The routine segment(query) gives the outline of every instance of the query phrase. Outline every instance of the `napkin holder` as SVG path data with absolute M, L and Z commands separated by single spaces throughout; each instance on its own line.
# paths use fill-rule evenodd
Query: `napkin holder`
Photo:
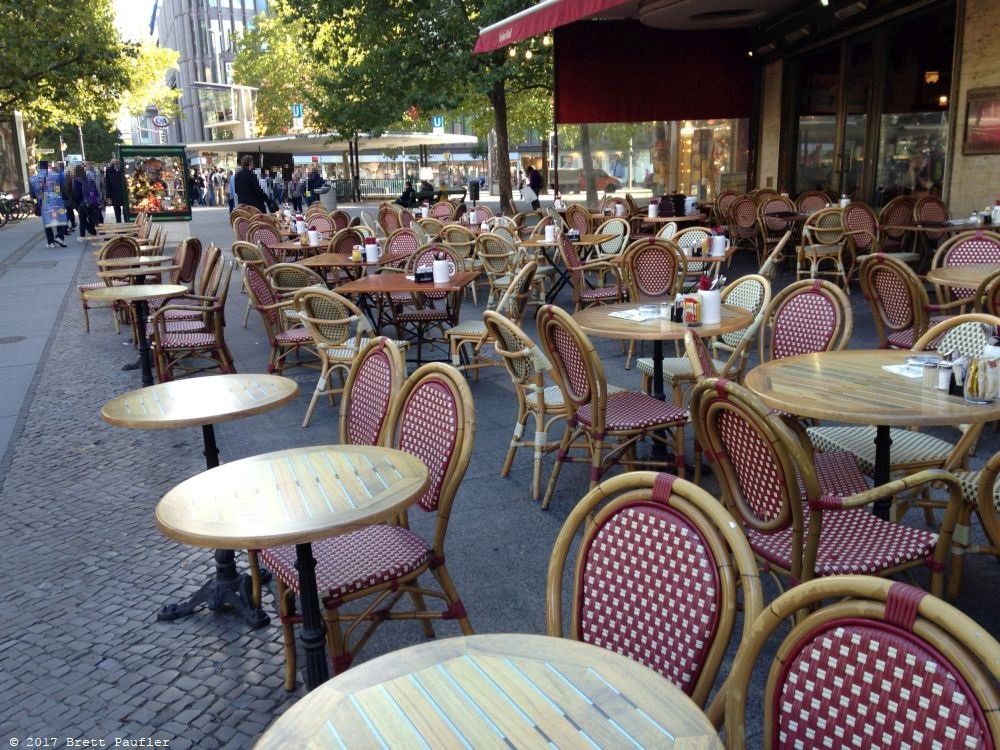
M 422 267 L 414 271 L 414 281 L 418 283 L 432 283 L 434 279 L 433 276 L 433 270 L 429 267 Z

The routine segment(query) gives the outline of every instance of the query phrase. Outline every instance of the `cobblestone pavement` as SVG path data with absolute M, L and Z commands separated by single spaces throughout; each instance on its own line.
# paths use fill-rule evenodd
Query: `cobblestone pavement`
M 126 333 L 115 335 L 107 309 L 92 312 L 92 333 L 84 334 L 75 283 L 95 278 L 90 248 L 72 247 L 58 255 L 60 268 L 20 269 L 37 275 L 52 274 L 47 300 L 57 312 L 11 432 L 0 490 L 0 544 L 5 580 L 0 589 L 0 735 L 5 746 L 32 737 L 54 737 L 59 748 L 72 739 L 161 739 L 174 748 L 245 748 L 304 691 L 284 692 L 281 635 L 277 624 L 251 631 L 231 613 L 202 610 L 178 622 L 157 622 L 159 607 L 194 592 L 213 570 L 210 552 L 172 542 L 157 531 L 152 518 L 156 501 L 174 485 L 205 468 L 199 429 L 147 432 L 109 427 L 98 418 L 101 405 L 110 398 L 139 386 L 139 372 L 120 369 L 135 357 Z M 566 468 L 550 512 L 543 512 L 530 500 L 531 460 L 526 451 L 518 455 L 510 480 L 498 478 L 516 410 L 508 376 L 499 368 L 490 368 L 472 388 L 476 402 L 477 431 L 474 458 L 457 497 L 448 538 L 448 563 L 477 632 L 544 632 L 544 585 L 549 549 L 574 500 L 587 486 L 583 467 Z M 294 402 L 273 412 L 218 426 L 217 435 L 223 461 L 283 448 L 336 441 L 336 409 L 321 403 L 309 429 L 300 427 L 315 372 L 298 368 L 289 372 L 303 389 Z M 239 372 L 263 371 L 269 348 L 258 316 L 252 311 L 248 329 L 240 326 L 245 301 L 235 277 L 227 311 L 227 335 Z M 993 561 L 971 559 L 959 604 L 998 635 L 994 590 L 1000 569 Z M 231 239 L 224 209 L 196 210 L 193 223 L 168 225 L 171 243 L 191 233 L 228 249 Z M 422 640 L 422 629 L 415 623 L 385 623 L 362 653 L 362 660 Z M 597 343 L 613 381 L 638 387 L 638 374 L 622 370 L 623 355 L 616 341 Z M 873 340 L 866 309 L 857 292 L 854 347 Z M 988 431 L 978 452 L 977 463 L 1000 447 L 996 434 Z M 435 625 L 441 636 L 458 634 L 457 624 Z M 415 530 L 428 531 L 430 519 L 413 516 Z M 468 302 L 463 314 L 476 317 L 482 311 Z M 267 592 L 263 607 L 273 614 L 273 597 Z

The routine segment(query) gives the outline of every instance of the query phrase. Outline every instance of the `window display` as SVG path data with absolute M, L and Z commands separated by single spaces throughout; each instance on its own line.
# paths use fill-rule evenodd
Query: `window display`
M 190 200 L 187 193 L 187 180 L 188 168 L 184 147 L 152 146 L 124 147 L 120 147 L 120 160 L 123 166 L 126 218 L 131 221 L 138 212 L 146 212 L 158 221 L 191 220 Z

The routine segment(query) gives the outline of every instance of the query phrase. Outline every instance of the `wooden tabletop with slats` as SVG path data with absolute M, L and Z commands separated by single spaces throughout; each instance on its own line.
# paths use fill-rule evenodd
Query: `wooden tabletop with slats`
M 924 277 L 929 281 L 935 284 L 975 289 L 989 275 L 1000 269 L 1000 265 L 993 263 L 986 264 L 973 264 L 950 266 L 945 266 L 928 270 Z
M 142 265 L 157 265 L 167 263 L 173 260 L 173 256 L 159 255 L 140 255 L 142 256 L 111 258 L 97 259 L 96 264 L 102 267 L 109 268 L 128 267 Z
M 89 300 L 100 300 L 104 301 L 113 300 L 130 302 L 168 297 L 185 294 L 190 291 L 186 286 L 175 284 L 145 284 L 143 285 L 111 286 L 87 290 L 83 293 L 85 298 Z M 146 269 L 146 273 L 152 272 Z
M 283 748 L 474 748 L 631 747 L 660 748 L 722 748 L 722 743 L 704 713 L 680 690 L 652 670 L 628 658 L 591 644 L 539 635 L 493 634 L 444 639 L 396 651 L 356 666 L 312 691 L 272 724 L 255 746 L 259 750 Z
M 189 545 L 227 549 L 258 548 L 311 542 L 338 534 L 346 533 L 392 518 L 418 498 L 428 484 L 428 470 L 419 458 L 397 450 L 370 446 L 327 445 L 284 450 L 238 460 L 203 472 L 177 485 L 161 499 L 156 508 L 156 525 L 167 537 Z
M 261 374 L 222 374 L 165 382 L 125 393 L 106 402 L 100 411 L 102 419 L 112 425 L 135 429 L 169 429 L 219 423 L 262 413 L 287 403 L 298 394 L 298 386 L 295 381 L 282 376 Z
M 911 354 L 907 351 L 883 350 L 845 350 L 801 355 L 771 361 L 755 367 L 746 376 L 745 385 L 762 399 L 769 407 L 804 417 L 868 425 L 904 426 L 925 425 L 952 425 L 990 421 L 1000 418 L 1000 399 L 985 405 L 967 403 L 962 396 L 950 396 L 947 392 L 924 388 L 920 377 L 910 378 L 884 370 L 883 365 L 903 365 Z
M 407 274 L 399 273 L 387 273 L 365 276 L 353 281 L 338 286 L 336 291 L 341 294 L 366 294 L 377 295 L 393 293 L 459 291 L 478 278 L 479 273 L 474 271 L 460 271 L 453 274 L 447 283 L 421 282 L 406 278 Z

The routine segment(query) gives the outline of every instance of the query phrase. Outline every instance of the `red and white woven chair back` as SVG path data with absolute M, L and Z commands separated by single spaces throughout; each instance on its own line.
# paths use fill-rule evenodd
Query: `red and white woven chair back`
M 774 196 L 768 198 L 760 204 L 759 211 L 762 221 L 769 235 L 779 236 L 790 227 L 790 221 L 786 218 L 780 218 L 772 215 L 776 213 L 795 211 L 795 205 L 790 199 L 782 196 Z
M 862 263 L 859 274 L 862 290 L 888 329 L 892 331 L 900 331 L 910 329 L 916 322 L 915 310 L 920 301 L 914 297 L 914 286 L 907 273 L 914 274 L 909 268 L 901 263 L 886 259 L 884 255 L 878 254 L 865 259 Z
M 577 204 L 571 204 L 566 211 L 566 215 L 567 223 L 582 234 L 590 233 L 590 221 L 589 210 L 584 206 Z
M 730 207 L 729 217 L 735 232 L 741 236 L 753 236 L 757 229 L 757 204 L 753 197 L 746 195 L 736 197 Z
M 828 281 L 806 279 L 789 286 L 773 299 L 766 320 L 770 326 L 769 343 L 769 355 L 766 359 L 778 359 L 795 355 L 845 348 L 853 323 L 850 303 L 843 291 Z
M 384 337 L 377 337 L 368 343 L 360 352 L 352 367 L 345 386 L 340 421 L 340 438 L 342 443 L 356 445 L 373 445 L 382 444 L 388 436 L 383 433 L 387 425 L 393 398 L 397 395 L 405 375 L 405 364 L 399 350 L 392 341 Z
M 780 434 L 788 431 L 753 394 L 725 378 L 709 378 L 696 385 L 692 391 L 690 410 L 700 443 L 718 476 L 727 503 L 747 527 L 766 534 L 776 533 L 785 529 L 801 516 L 801 496 L 798 489 L 796 468 L 790 453 L 783 450 L 785 442 Z M 816 482 L 812 467 L 807 467 L 807 484 L 815 489 Z
M 829 201 L 829 197 L 819 191 L 807 191 L 799 196 L 796 201 L 796 206 L 799 211 L 808 212 L 812 212 L 817 211 L 825 207 Z
M 244 268 L 245 283 L 255 305 L 268 323 L 270 328 L 275 331 L 280 330 L 279 311 L 275 309 L 265 309 L 278 303 L 279 299 L 264 275 L 256 266 L 248 265 Z
M 180 243 L 174 257 L 174 263 L 180 267 L 171 274 L 171 283 L 176 283 L 188 285 L 194 281 L 202 253 L 201 241 L 196 238 L 188 237 Z
M 234 234 L 235 234 L 237 240 L 242 241 L 246 240 L 250 221 L 246 218 L 240 216 L 235 219 L 233 223 Z
M 632 502 L 598 518 L 583 542 L 576 574 L 577 605 L 575 625 L 580 640 L 627 656 L 651 668 L 688 693 L 692 692 L 718 624 L 721 589 L 718 575 L 707 540 L 690 520 L 673 508 L 654 500 Z
M 309 218 L 310 227 L 323 234 L 329 235 L 336 229 L 333 221 L 326 213 L 320 214 L 318 213 Z
M 717 207 L 718 218 L 725 223 L 729 223 L 729 212 L 733 203 L 738 196 L 737 192 L 731 191 L 724 191 L 717 199 L 716 203 Z
M 536 325 L 542 345 L 553 366 L 555 376 L 562 386 L 564 397 L 573 412 L 584 406 L 592 403 L 599 388 L 599 380 L 603 377 L 587 352 L 592 349 L 585 334 L 566 311 L 553 305 L 544 305 L 539 308 L 536 318 Z
M 568 269 L 578 269 L 582 267 L 583 263 L 579 256 L 576 248 L 564 233 L 562 237 L 561 250 L 564 262 Z
M 698 378 L 705 377 L 714 377 L 718 374 L 713 360 L 702 338 L 687 329 L 684 336 L 685 352 L 692 365 L 692 370 Z
M 378 221 L 387 235 L 402 227 L 401 222 L 397 213 L 394 209 L 388 206 L 383 206 L 379 209 L 378 216 Z
M 899 196 L 885 205 L 880 212 L 878 219 L 883 237 L 887 243 L 898 245 L 905 239 L 906 229 L 887 229 L 888 225 L 902 227 L 914 225 L 914 200 L 908 196 Z
M 341 210 L 337 210 L 329 214 L 333 222 L 335 231 L 347 228 L 350 224 L 351 218 L 347 213 Z
M 908 584 L 867 576 L 837 576 L 804 582 L 776 598 L 756 620 L 750 636 L 740 644 L 726 688 L 726 733 L 728 737 L 758 734 L 763 719 L 762 746 L 780 748 L 864 747 L 995 748 L 1000 740 L 1000 723 L 997 718 L 1000 645 L 983 628 L 954 606 Z M 763 682 L 765 670 L 769 672 L 765 696 L 755 695 L 748 705 L 749 685 L 755 671 Z
M 973 264 L 1000 264 L 1000 233 L 976 231 L 960 234 L 942 244 L 936 253 L 931 266 L 957 266 Z M 974 290 L 965 288 L 949 287 L 950 299 L 960 299 L 972 296 Z
M 462 373 L 449 366 L 438 363 L 431 363 L 418 369 L 407 380 L 393 407 L 391 418 L 394 438 L 393 447 L 418 457 L 426 464 L 429 474 L 429 486 L 417 504 L 425 511 L 432 512 L 440 509 L 446 520 L 455 491 L 468 466 L 474 435 L 474 419 L 471 393 Z
M 1000 268 L 995 272 L 984 279 L 977 291 L 976 305 L 976 311 L 996 316 L 1000 315 Z
M 105 260 L 137 257 L 140 253 L 139 245 L 132 237 L 116 237 L 106 241 L 102 246 L 98 254 L 99 259 Z
M 858 254 L 863 254 L 873 252 L 879 232 L 878 222 L 875 215 L 867 204 L 860 202 L 852 202 L 842 210 L 842 219 L 847 234 L 852 238 Z
M 331 252 L 346 255 L 350 255 L 356 245 L 364 245 L 364 236 L 359 232 L 351 228 L 345 228 L 337 231 L 332 237 L 328 247 Z
M 282 241 L 278 232 L 271 226 L 264 224 L 256 224 L 249 229 L 248 236 L 248 240 L 256 244 L 269 247 Z
M 401 228 L 391 233 L 387 239 L 384 248 L 384 256 L 404 258 L 415 252 L 420 245 L 416 234 L 410 228 Z
M 454 205 L 447 201 L 439 201 L 432 206 L 429 212 L 429 217 L 438 219 L 442 221 L 446 221 L 450 220 L 454 217 L 455 209 Z
M 686 265 L 681 252 L 672 242 L 661 240 L 640 240 L 628 248 L 624 257 L 626 271 L 631 293 L 634 297 L 633 301 L 644 299 L 672 299 L 679 288 L 680 281 L 683 277 Z

